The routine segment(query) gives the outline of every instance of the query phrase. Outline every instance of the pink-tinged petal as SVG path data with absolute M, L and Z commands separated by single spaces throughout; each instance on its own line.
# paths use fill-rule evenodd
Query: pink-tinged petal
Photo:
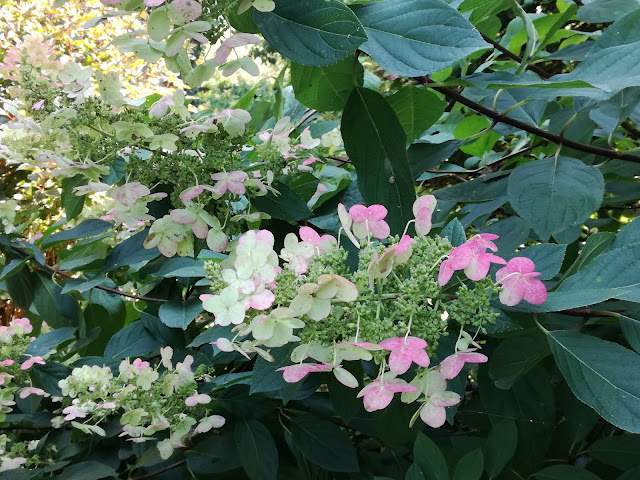
M 318 233 L 310 227 L 304 226 L 300 228 L 299 233 L 300 237 L 303 241 L 312 245 L 317 246 L 320 244 L 320 237 Z
M 269 290 L 265 289 L 265 290 L 259 293 L 252 295 L 250 299 L 250 307 L 256 310 L 265 310 L 272 306 L 275 299 L 275 295 Z
M 380 385 L 373 382 L 365 387 L 358 395 L 357 398 L 363 397 L 364 408 L 369 412 L 384 409 L 390 404 L 393 399 L 393 393 L 386 390 Z
M 447 407 L 455 405 L 459 403 L 461 399 L 460 395 L 454 392 L 445 391 L 443 392 L 436 393 L 430 397 L 430 403 L 437 407 Z
M 535 305 L 539 305 L 543 303 L 547 300 L 547 290 L 544 284 L 540 280 L 533 278 L 522 279 L 525 283 L 525 292 L 524 299 L 528 302 Z
M 390 351 L 396 350 L 402 348 L 404 341 L 404 337 L 395 337 L 393 338 L 385 339 L 378 344 L 384 349 Z
M 164 0 L 144 0 L 144 5 L 148 7 L 155 7 L 160 5 L 164 3 L 166 1 Z
M 524 299 L 526 291 L 526 285 L 521 278 L 515 276 L 506 278 L 502 283 L 502 290 L 499 295 L 500 302 L 508 306 L 514 306 Z
M 466 363 L 485 363 L 488 361 L 488 357 L 483 354 L 475 352 L 460 352 L 456 354 L 460 360 Z
M 357 204 L 352 206 L 349 210 L 349 214 L 353 221 L 359 223 L 365 222 L 367 219 L 367 208 L 363 205 Z
M 42 396 L 46 396 L 47 395 L 45 391 L 39 388 L 30 387 L 22 390 L 19 395 L 21 399 L 27 398 L 29 396 L 33 394 L 36 395 Z
M 487 257 L 486 259 L 486 255 L 480 254 L 472 258 L 469 264 L 464 270 L 464 271 L 468 278 L 474 281 L 478 281 L 486 277 L 489 271 L 491 263 Z
M 387 238 L 390 234 L 390 227 L 386 222 L 382 220 L 372 221 L 368 221 L 369 229 L 374 237 L 378 239 L 383 239 Z
M 412 358 L 413 362 L 422 367 L 428 367 L 430 364 L 430 359 L 427 353 L 424 349 L 412 349 Z
M 420 235 L 426 236 L 431 230 L 432 226 L 432 212 L 427 209 L 420 209 L 415 217 L 416 219 L 416 232 Z
M 198 394 L 197 392 L 185 399 L 185 404 L 186 406 L 193 407 L 197 405 L 198 403 Z
M 496 282 L 500 282 L 511 273 L 508 268 L 509 267 L 503 267 L 496 271 Z
M 423 421 L 425 423 L 433 428 L 438 428 L 445 424 L 446 418 L 446 412 L 444 407 L 440 407 L 433 405 L 430 403 L 426 403 L 420 411 L 420 417 Z
M 367 208 L 366 216 L 369 221 L 381 221 L 388 215 L 388 211 L 383 205 L 376 204 Z
M 456 377 L 460 372 L 464 366 L 464 361 L 459 358 L 458 354 L 454 354 L 445 358 L 440 364 L 440 371 L 442 378 L 447 379 L 452 379 Z
M 186 203 L 191 200 L 199 196 L 204 190 L 203 186 L 198 185 L 197 186 L 191 187 L 185 190 L 180 194 L 180 198 L 183 203 Z
M 399 375 L 403 374 L 408 370 L 412 363 L 412 359 L 413 357 L 411 349 L 405 347 L 392 351 L 389 357 L 389 364 L 390 370 L 394 373 Z
M 468 266 L 472 260 L 475 255 L 475 253 L 471 245 L 470 246 L 468 242 L 455 248 L 450 252 L 448 260 L 452 269 L 456 270 L 462 270 Z
M 526 257 L 514 257 L 507 263 L 507 267 L 510 272 L 518 272 L 522 274 L 526 274 L 533 273 L 535 269 L 535 265 L 533 261 Z
M 213 297 L 215 295 L 211 294 L 203 294 L 199 295 L 199 300 L 204 301 L 209 298 Z
M 408 392 L 417 392 L 417 387 L 410 384 L 401 379 L 393 378 L 395 379 L 385 380 L 384 383 L 384 387 L 387 391 L 395 393 Z
M 21 366 L 21 370 L 26 370 L 30 368 L 35 364 L 39 364 L 43 365 L 46 363 L 43 358 L 39 356 L 35 356 L 28 359 L 24 362 L 23 362 Z
M 410 248 L 412 244 L 412 240 L 410 236 L 408 235 L 404 235 L 398 243 L 395 251 L 394 256 L 398 256 L 405 252 Z
M 451 263 L 448 259 L 442 262 L 439 270 L 438 279 L 438 285 L 442 286 L 446 285 L 452 277 L 455 270 L 451 265 Z
M 309 374 L 312 370 L 312 364 L 299 364 L 297 365 L 293 365 L 286 367 L 279 368 L 277 371 L 283 371 L 283 379 L 288 383 L 296 383 L 301 380 Z
M 412 208 L 414 217 L 418 217 L 418 212 L 423 209 L 426 209 L 432 212 L 434 211 L 437 203 L 436 197 L 432 195 L 423 195 L 417 199 L 414 203 Z
M 499 235 L 488 233 L 481 233 L 477 235 L 484 240 L 489 241 L 495 240 L 499 238 Z
M 175 209 L 170 212 L 171 219 L 178 223 L 183 224 L 192 224 L 197 220 L 197 216 L 192 212 L 188 210 L 184 209 Z
M 229 182 L 228 185 L 228 190 L 238 195 L 244 195 L 246 192 L 246 188 L 243 183 L 233 182 Z
M 10 359 L 7 359 L 0 362 L 0 366 L 10 366 L 14 364 L 15 363 L 14 360 Z
M 411 348 L 414 349 L 425 349 L 428 345 L 428 343 L 423 339 L 418 337 L 408 336 L 405 341 L 406 345 Z
M 209 248 L 213 251 L 218 253 L 223 252 L 227 248 L 228 244 L 228 239 L 224 232 L 220 230 L 211 229 L 207 236 L 207 244 Z

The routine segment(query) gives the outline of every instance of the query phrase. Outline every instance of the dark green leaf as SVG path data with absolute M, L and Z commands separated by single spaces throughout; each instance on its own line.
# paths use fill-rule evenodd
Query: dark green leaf
M 73 188 L 87 183 L 84 176 L 80 175 L 77 175 L 73 177 L 63 179 L 61 183 L 62 188 L 61 199 L 61 203 L 66 215 L 68 221 L 77 217 L 81 213 L 84 206 L 85 195 L 78 196 L 73 193 Z
M 414 143 L 408 150 L 408 159 L 413 180 L 415 180 L 427 170 L 433 170 L 452 155 L 456 152 L 461 142 L 454 140 L 450 140 L 439 144 L 421 143 Z
M 274 441 L 271 435 L 265 426 L 257 420 L 253 419 L 240 419 L 236 425 L 234 434 L 236 447 L 238 452 L 242 452 L 240 456 L 240 461 L 245 471 L 251 480 L 275 480 L 278 473 L 278 452 Z
M 284 56 L 302 65 L 327 66 L 343 59 L 358 48 L 367 38 L 363 28 L 358 19 L 348 7 L 335 0 L 307 0 L 303 2 L 296 0 L 279 0 L 274 10 L 270 12 L 255 11 L 254 16 L 255 21 L 266 41 L 276 50 Z
M 389 0 L 381 2 L 376 2 L 353 8 L 363 24 L 369 40 L 359 47 L 369 55 L 383 68 L 395 74 L 411 77 L 431 74 L 453 64 L 472 53 L 489 47 L 469 22 L 457 11 L 443 2 L 435 0 Z
M 462 225 L 458 219 L 452 219 L 445 227 L 440 234 L 440 236 L 448 239 L 454 247 L 459 246 L 466 242 L 466 235 L 464 229 Z
M 635 468 L 640 467 L 640 456 L 637 455 L 640 450 L 640 435 L 624 434 L 599 439 L 587 449 L 587 453 L 592 457 L 605 464 L 613 466 L 623 471 Z
M 489 370 L 489 375 L 497 387 L 503 389 L 509 389 L 518 378 L 526 373 L 541 360 L 551 353 L 547 342 L 543 335 L 540 334 L 531 336 L 525 335 L 506 339 L 498 345 L 490 357 Z
M 286 184 L 279 182 L 274 182 L 273 187 L 281 193 L 277 196 L 271 192 L 264 196 L 252 198 L 252 204 L 260 211 L 269 214 L 272 218 L 294 222 L 308 218 L 313 215 L 302 198 Z
M 356 452 L 347 434 L 334 424 L 310 415 L 304 415 L 292 418 L 291 425 L 292 440 L 303 455 L 317 465 L 326 470 L 336 472 L 355 472 L 359 470 Z
M 436 197 L 440 200 L 450 200 L 458 202 L 477 202 L 494 200 L 498 198 L 506 196 L 507 190 L 507 182 L 508 178 L 503 171 L 489 174 L 488 174 L 473 180 L 442 189 L 433 192 Z
M 572 331 L 553 331 L 548 336 L 548 340 L 559 368 L 571 389 L 578 399 L 590 406 L 606 420 L 620 428 L 635 433 L 640 433 L 640 356 L 633 352 L 617 344 Z
M 46 333 L 39 335 L 38 338 L 29 344 L 26 353 L 33 356 L 44 356 L 60 344 L 72 338 L 73 338 L 77 328 L 69 327 L 52 330 Z
M 561 232 L 569 227 L 581 224 L 600 206 L 604 193 L 604 180 L 599 170 L 573 158 L 559 157 L 558 159 L 548 158 L 524 164 L 515 169 L 509 177 L 508 188 L 509 199 L 512 207 L 531 227 L 545 241 L 550 235 Z
M 512 255 L 506 255 L 503 257 L 507 260 L 516 256 L 529 258 L 535 263 L 535 271 L 541 274 L 538 278 L 541 280 L 547 280 L 552 278 L 560 271 L 567 246 L 550 243 L 545 244 L 539 244 L 528 247 Z
M 161 304 L 159 311 L 159 317 L 162 322 L 169 327 L 174 328 L 181 328 L 185 331 L 190 323 L 203 311 L 202 302 L 198 299 L 191 299 L 185 302 L 179 301 L 171 301 Z
M 578 19 L 587 23 L 599 23 L 612 22 L 640 8 L 640 0 L 596 0 L 579 8 L 577 14 Z
M 419 466 L 415 463 L 413 463 L 408 469 L 404 480 L 425 480 L 425 478 Z
M 54 328 L 59 328 L 77 324 L 78 320 L 79 305 L 73 296 L 61 293 L 62 288 L 52 281 L 51 278 L 42 274 L 38 274 L 34 279 L 34 297 L 31 305 L 30 310 L 42 317 L 48 324 Z
M 407 222 L 413 218 L 412 206 L 416 196 L 407 157 L 404 131 L 392 108 L 380 94 L 364 88 L 356 87 L 350 96 L 344 111 L 341 125 L 345 149 L 358 174 L 358 186 L 366 204 L 382 204 L 389 210 L 386 219 L 390 226 L 392 235 L 402 233 Z
M 580 253 L 579 257 L 571 266 L 564 275 L 567 277 L 576 273 L 585 267 L 595 258 L 608 248 L 614 240 L 616 236 L 615 234 L 608 232 L 598 232 L 588 237 L 586 242 Z
M 539 480 L 564 480 L 568 479 L 575 480 L 599 480 L 599 477 L 593 473 L 573 465 L 554 465 L 545 468 L 535 474 L 535 478 Z
M 633 311 L 619 314 L 620 324 L 625 337 L 631 346 L 636 352 L 640 353 L 640 311 Z
M 498 248 L 498 255 L 502 255 L 507 256 L 515 254 L 515 250 L 525 243 L 529 237 L 530 229 L 526 222 L 517 216 L 510 216 L 489 225 L 479 230 L 480 233 L 492 233 L 500 236 L 494 242 Z
M 97 480 L 110 477 L 113 478 L 117 477 L 116 471 L 112 468 L 102 463 L 94 461 L 87 461 L 85 462 L 77 463 L 64 469 L 64 472 L 60 478 L 64 478 L 64 480 Z
M 305 106 L 320 111 L 338 111 L 342 110 L 355 84 L 361 86 L 363 82 L 363 67 L 352 54 L 346 58 L 334 64 L 324 67 L 314 67 L 301 65 L 293 62 L 291 64 L 291 84 L 295 92 L 296 99 Z
M 146 356 L 163 345 L 150 334 L 141 321 L 135 321 L 121 330 L 110 339 L 105 349 L 104 356 L 111 359 L 118 360 L 127 357 L 133 357 Z
M 69 376 L 72 370 L 67 366 L 59 363 L 47 361 L 44 365 L 36 364 L 31 368 L 31 375 L 35 386 L 41 388 L 47 392 L 54 396 L 63 396 L 58 384 L 59 381 Z
M 120 243 L 111 251 L 105 260 L 104 267 L 104 272 L 110 272 L 121 266 L 128 266 L 155 258 L 161 254 L 157 248 L 147 249 L 143 248 L 143 243 L 149 233 L 147 228 Z
M 185 453 L 187 460 L 187 467 L 196 474 L 209 474 L 226 472 L 238 468 L 241 464 L 234 441 L 229 433 L 224 435 L 212 435 L 199 442 L 192 448 Z
M 502 471 L 514 454 L 515 454 L 518 442 L 518 430 L 514 421 L 510 419 L 506 419 L 495 425 L 489 435 L 484 449 L 485 457 L 485 469 L 490 479 L 496 478 Z
M 430 438 L 423 434 L 419 434 L 415 442 L 413 451 L 414 455 L 414 461 L 419 467 L 426 479 L 433 480 L 448 480 L 449 476 L 447 464 L 439 448 Z
M 461 458 L 456 467 L 453 480 L 480 480 L 484 469 L 484 457 L 481 449 L 475 449 Z
M 9 261 L 0 272 L 0 282 L 7 279 L 21 271 L 22 268 L 26 265 L 30 258 L 17 258 Z
M 29 272 L 29 269 L 20 269 L 19 271 L 5 280 L 8 292 L 13 302 L 19 307 L 25 310 L 28 310 L 32 303 L 34 298 L 34 287 L 37 280 L 37 274 Z
M 53 234 L 44 240 L 41 245 L 42 249 L 47 249 L 60 243 L 72 240 L 83 238 L 96 236 L 110 229 L 113 225 L 112 223 L 99 219 L 90 219 L 81 223 L 74 228 Z
M 423 133 L 440 118 L 446 106 L 446 102 L 440 98 L 434 93 L 427 89 L 414 86 L 408 86 L 402 88 L 386 98 L 396 113 L 404 129 L 407 136 L 407 143 L 411 143 Z

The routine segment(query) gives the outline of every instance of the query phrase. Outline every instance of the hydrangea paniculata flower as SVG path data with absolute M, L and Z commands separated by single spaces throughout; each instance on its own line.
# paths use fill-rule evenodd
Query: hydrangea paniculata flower
M 547 290 L 543 282 L 536 278 L 540 273 L 534 271 L 535 265 L 531 259 L 524 257 L 515 257 L 508 261 L 505 267 L 499 269 L 496 273 L 496 281 L 502 284 L 502 290 L 499 295 L 500 300 L 504 305 L 513 306 L 520 302 L 522 299 L 532 304 L 539 305 L 545 302 L 547 298 Z
M 499 237 L 493 234 L 483 233 L 475 236 L 463 244 L 452 249 L 449 254 L 447 259 L 443 261 L 440 267 L 438 278 L 438 283 L 442 286 L 446 285 L 456 270 L 463 270 L 468 278 L 474 281 L 478 281 L 486 277 L 490 269 L 491 263 L 506 264 L 506 261 L 499 256 L 486 252 L 487 248 L 494 252 L 497 251 L 497 246 L 490 240 L 494 240 Z
M 425 349 L 427 346 L 427 342 L 420 338 L 408 336 L 406 337 L 397 337 L 386 339 L 379 343 L 381 347 L 390 352 L 388 363 L 391 371 L 396 374 L 400 375 L 405 373 L 413 363 L 426 368 L 430 363 L 429 357 Z
M 388 211 L 384 206 L 375 204 L 369 207 L 357 204 L 353 206 L 349 209 L 349 214 L 353 222 L 353 233 L 361 239 L 365 239 L 370 235 L 378 239 L 386 239 L 390 233 L 390 228 L 384 219 L 387 215 Z
M 358 394 L 356 398 L 363 398 L 365 410 L 371 412 L 386 408 L 391 402 L 395 393 L 410 392 L 417 391 L 417 387 L 411 385 L 401 379 L 395 378 L 390 374 L 388 379 L 378 378 L 365 386 Z
M 432 226 L 431 219 L 436 207 L 437 201 L 436 197 L 432 195 L 423 195 L 416 200 L 413 205 L 413 213 L 415 218 L 416 232 L 420 235 L 426 236 L 430 231 Z

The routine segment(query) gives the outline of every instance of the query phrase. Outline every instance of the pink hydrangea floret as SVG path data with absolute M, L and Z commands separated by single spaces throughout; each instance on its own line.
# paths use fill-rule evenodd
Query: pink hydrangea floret
M 425 349 L 428 345 L 426 341 L 420 338 L 409 336 L 407 337 L 396 337 L 384 340 L 378 344 L 384 349 L 391 352 L 388 363 L 391 371 L 396 374 L 400 375 L 405 373 L 413 362 L 423 367 L 428 367 L 430 363 L 429 357 Z
M 349 214 L 353 222 L 353 233 L 358 237 L 362 239 L 367 238 L 370 234 L 375 238 L 380 239 L 384 239 L 388 237 L 390 233 L 390 227 L 384 219 L 387 215 L 388 211 L 384 206 L 376 204 L 369 207 L 357 204 L 352 206 L 349 210 Z
M 463 244 L 452 249 L 449 254 L 447 259 L 443 261 L 440 267 L 438 278 L 438 283 L 442 286 L 446 285 L 456 270 L 463 270 L 468 278 L 474 281 L 478 281 L 486 277 L 490 269 L 491 263 L 506 264 L 504 259 L 496 255 L 486 252 L 486 248 L 492 251 L 497 251 L 497 246 L 490 240 L 494 240 L 499 237 L 493 234 L 483 233 L 475 236 Z
M 532 304 L 539 305 L 545 302 L 547 298 L 547 290 L 543 282 L 534 277 L 542 275 L 535 271 L 535 264 L 531 259 L 524 257 L 515 257 L 508 261 L 505 267 L 499 269 L 496 273 L 496 281 L 502 284 L 502 290 L 499 295 L 500 300 L 504 305 L 513 306 L 520 302 L 522 299 Z
M 403 380 L 395 378 L 382 380 L 378 378 L 364 387 L 357 396 L 357 398 L 363 398 L 364 407 L 369 412 L 384 409 L 392 402 L 394 393 L 409 392 L 413 392 L 417 391 L 417 387 L 410 385 Z

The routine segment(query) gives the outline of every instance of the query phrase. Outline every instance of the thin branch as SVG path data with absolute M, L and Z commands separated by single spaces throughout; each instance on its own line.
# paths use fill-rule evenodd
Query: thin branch
M 156 475 L 170 470 L 179 466 L 185 463 L 186 463 L 186 459 L 183 459 L 183 460 L 157 470 L 149 473 L 134 477 L 130 480 L 142 480 L 147 478 L 151 478 Z
M 513 118 L 504 115 L 475 102 L 448 88 L 443 87 L 431 86 L 432 89 L 439 92 L 465 106 L 477 112 L 490 118 L 495 122 L 507 124 L 535 135 L 557 144 L 580 151 L 603 156 L 608 158 L 623 159 L 636 163 L 640 163 L 640 156 L 634 155 L 579 142 L 574 141 Z M 415 80 L 421 84 L 428 86 L 434 83 L 427 77 L 415 77 Z
M 487 36 L 481 33 L 482 37 L 486 42 L 491 44 L 495 49 L 499 51 L 506 56 L 518 62 L 518 63 L 522 63 L 523 59 L 518 55 L 510 51 L 498 43 Z M 553 75 L 549 73 L 534 65 L 529 64 L 527 67 L 530 70 L 536 73 L 541 77 L 545 79 L 549 78 Z
M 143 296 L 124 292 L 108 287 L 98 285 L 93 287 L 92 287 L 103 291 L 138 300 L 149 302 L 163 303 L 168 302 L 168 300 Z M 66 279 L 72 279 L 73 277 L 67 273 L 61 270 L 59 270 L 47 264 L 42 264 L 38 262 L 31 256 L 30 261 L 37 268 L 59 276 Z M 28 254 L 22 250 L 16 247 L 12 247 L 14 251 L 19 253 L 24 256 L 28 256 Z

